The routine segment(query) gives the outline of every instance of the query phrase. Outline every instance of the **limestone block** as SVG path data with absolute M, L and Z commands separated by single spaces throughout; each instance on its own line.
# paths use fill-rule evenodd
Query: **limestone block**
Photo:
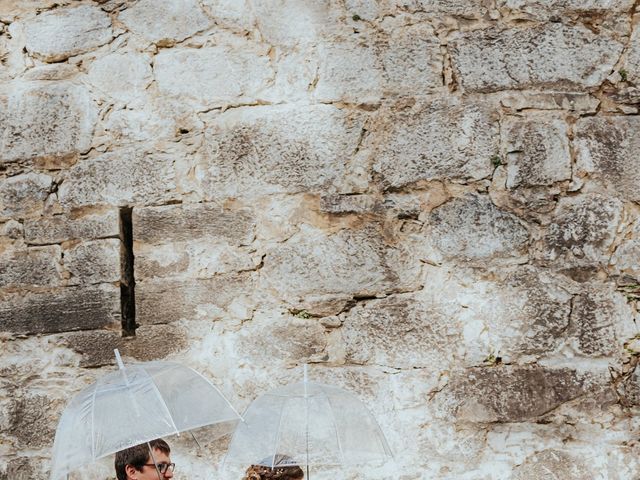
M 457 349 L 456 342 L 460 339 L 461 329 L 449 316 L 436 306 L 426 304 L 417 298 L 403 295 L 368 302 L 364 305 L 355 307 L 342 316 L 344 324 L 340 330 L 345 343 L 346 359 L 348 363 L 383 365 L 396 368 L 416 368 L 445 369 L 447 365 L 451 365 L 452 358 Z
M 637 152 L 640 147 L 640 139 L 636 133 L 640 127 L 640 118 L 633 116 L 609 116 L 605 117 L 592 117 L 579 120 L 576 126 L 576 131 L 574 143 L 577 154 L 576 165 L 579 176 L 585 175 L 610 188 L 611 193 L 626 200 L 635 201 L 640 201 L 640 191 L 637 187 L 640 183 L 640 172 Z
M 64 181 L 58 191 L 59 202 L 65 207 L 73 208 L 90 205 L 126 205 L 134 203 L 146 204 L 169 199 L 175 194 L 171 193 L 175 188 L 175 173 L 172 168 L 173 156 L 165 153 L 148 153 L 140 149 L 122 149 L 83 160 L 66 172 Z
M 36 219 L 26 220 L 24 225 L 25 233 L 25 240 L 28 244 L 35 245 L 58 243 L 70 240 L 88 240 L 109 237 L 117 237 L 119 233 L 119 214 L 116 208 L 100 212 L 86 213 L 79 215 L 71 215 L 63 214 L 52 216 L 44 216 Z
M 640 28 L 636 24 L 630 38 L 630 42 L 623 68 L 626 73 L 627 80 L 635 84 L 640 83 Z
M 246 43 L 236 48 L 224 46 L 206 47 L 198 49 L 178 48 L 163 50 L 155 56 L 154 73 L 159 88 L 162 93 L 186 102 L 198 109 L 207 109 L 258 101 L 262 92 L 273 79 L 274 73 L 267 52 L 261 47 Z
M 453 415 L 457 421 L 486 423 L 499 422 L 523 422 L 532 421 L 563 404 L 588 393 L 597 385 L 597 380 L 566 368 L 550 368 L 534 365 L 532 366 L 515 366 L 481 367 L 454 372 L 447 385 L 438 395 L 444 404 L 445 410 Z
M 238 274 L 220 275 L 210 279 L 202 280 L 171 280 L 165 279 L 140 281 L 136 286 L 136 322 L 141 325 L 171 323 L 181 320 L 219 319 L 228 315 L 225 309 L 229 308 L 236 297 L 242 296 L 253 291 L 253 276 L 246 274 Z
M 121 242 L 119 239 L 105 239 L 103 240 L 97 240 L 81 243 L 65 251 L 63 262 L 67 271 L 71 273 L 70 283 L 75 284 L 92 284 L 106 282 L 117 282 L 120 280 Z
M 0 471 L 0 480 L 20 479 L 41 480 L 46 480 L 49 476 L 42 468 L 42 463 L 41 459 L 28 456 L 8 460 L 5 472 Z
M 630 233 L 614 251 L 610 261 L 610 265 L 616 275 L 624 276 L 633 278 L 640 284 L 640 220 L 636 220 L 630 228 Z
M 53 408 L 60 402 L 56 402 L 46 394 L 36 393 L 25 393 L 17 396 L 12 399 L 9 410 L 9 426 L 8 433 L 13 435 L 17 442 L 17 446 L 25 450 L 33 450 L 45 447 L 52 447 L 58 416 L 58 408 Z
M 585 113 L 595 113 L 600 102 L 597 97 L 584 93 L 558 92 L 547 93 L 519 91 L 520 92 L 505 92 L 501 97 L 500 103 L 507 108 L 519 111 L 526 109 L 551 110 L 564 110 Z
M 584 480 L 592 478 L 592 466 L 586 464 L 579 458 L 566 451 L 551 449 L 546 449 L 529 457 L 519 466 L 515 470 L 514 480 L 548 480 L 550 471 L 557 478 L 561 478 L 564 480 Z
M 117 348 L 124 358 L 129 357 L 139 361 L 149 361 L 162 359 L 169 355 L 177 353 L 185 349 L 188 345 L 182 328 L 176 325 L 170 324 L 166 325 L 144 325 L 137 327 L 135 336 L 123 337 L 120 332 L 114 331 L 97 330 L 67 333 L 62 342 L 75 352 L 81 355 L 80 368 L 93 368 L 108 365 L 113 365 L 115 361 L 113 350 Z
M 622 51 L 623 45 L 605 32 L 595 34 L 582 25 L 568 26 L 558 23 L 550 23 L 539 27 L 502 29 L 493 28 L 465 33 L 451 42 L 452 61 L 463 88 L 467 91 L 479 91 L 483 92 L 533 87 L 585 89 L 598 86 L 608 76 Z
M 488 196 L 471 194 L 450 201 L 432 211 L 429 220 L 432 242 L 445 258 L 465 260 L 483 260 L 491 258 L 518 258 L 524 256 L 529 237 L 527 229 L 516 216 L 499 209 L 492 203 Z
M 70 287 L 62 288 L 48 292 L 12 294 L 3 295 L 0 299 L 0 331 L 16 334 L 28 334 L 51 333 L 102 328 L 106 326 L 120 325 L 120 288 L 106 283 L 98 286 L 76 287 Z
M 617 200 L 597 194 L 585 194 L 574 197 L 565 197 L 558 202 L 558 206 L 545 230 L 542 240 L 538 247 L 539 252 L 537 256 L 544 261 L 553 261 L 555 265 L 564 267 L 598 265 L 605 265 L 609 262 L 610 251 L 622 213 L 622 204 Z
M 33 55 L 47 62 L 57 62 L 91 50 L 107 43 L 114 37 L 109 16 L 98 7 L 90 5 L 81 5 L 74 8 L 62 8 L 45 12 L 31 19 L 26 21 L 25 27 L 27 40 L 26 49 Z
M 9 287 L 38 286 L 56 286 L 60 285 L 62 281 L 62 277 L 60 269 L 61 251 L 59 247 L 54 246 L 48 247 L 40 247 L 24 249 L 9 250 L 0 255 L 0 288 Z
M 331 9 L 329 0 L 320 0 L 312 2 L 304 0 L 256 0 L 250 2 L 260 33 L 268 43 L 278 45 L 290 47 L 299 44 L 309 43 L 319 40 L 330 26 Z
M 379 102 L 383 93 L 383 87 L 382 66 L 371 43 L 356 41 L 320 44 L 318 53 L 319 63 L 318 81 L 314 93 L 315 99 L 320 102 L 331 102 L 340 101 L 366 104 Z
M 409 10 L 411 12 L 426 12 L 430 14 L 447 15 L 457 16 L 465 18 L 480 18 L 488 13 L 487 2 L 483 0 L 392 0 L 398 7 Z
M 202 0 L 203 7 L 214 20 L 216 24 L 221 24 L 242 31 L 251 31 L 255 24 L 255 16 L 248 0 Z
M 284 243 L 267 252 L 261 272 L 266 286 L 272 288 L 289 302 L 295 305 L 313 296 L 332 295 L 371 296 L 379 293 L 405 291 L 415 289 L 419 283 L 419 267 L 413 256 L 401 245 L 388 243 L 373 224 L 359 229 L 343 230 L 331 236 L 322 231 L 310 228 L 301 228 L 300 232 Z
M 502 138 L 502 150 L 505 154 L 507 166 L 507 177 L 506 186 L 510 189 L 521 187 L 528 187 L 552 185 L 553 183 L 571 179 L 571 158 L 570 154 L 567 127 L 566 122 L 559 118 L 545 115 L 525 118 L 515 117 L 508 117 L 503 121 L 501 130 Z
M 96 135 L 104 135 L 104 142 L 125 146 L 139 142 L 160 142 L 174 139 L 175 134 L 178 129 L 174 118 L 171 118 L 171 112 L 167 112 L 163 107 L 154 108 L 151 103 L 147 102 L 146 97 L 139 97 L 130 104 L 136 108 L 124 108 L 111 112 L 101 125 L 102 129 L 98 131 Z M 163 113 L 158 114 L 159 110 Z
M 144 55 L 128 52 L 123 53 L 113 53 L 93 61 L 88 70 L 88 81 L 98 88 L 102 93 L 119 101 L 125 103 L 133 102 L 137 100 L 144 101 L 145 90 L 153 80 L 150 58 Z
M 0 180 L 0 217 L 7 217 L 22 218 L 36 212 L 42 211 L 44 203 L 48 196 L 53 182 L 52 177 L 44 174 L 29 172 Z
M 615 292 L 611 285 L 598 283 L 586 286 L 582 292 L 574 298 L 571 316 L 571 325 L 568 333 L 573 338 L 576 350 L 585 355 L 597 357 L 611 356 L 621 351 L 625 342 L 636 334 L 633 312 L 622 294 Z
M 254 237 L 255 222 L 254 215 L 249 209 L 226 208 L 220 205 L 203 203 L 195 204 L 170 205 L 158 207 L 152 207 L 134 208 L 132 217 L 134 232 L 134 239 L 139 242 L 155 244 L 186 241 L 205 238 L 211 241 L 224 241 L 234 245 L 246 245 L 251 243 Z
M 118 19 L 124 23 L 128 29 L 152 42 L 162 46 L 169 46 L 185 39 L 200 31 L 207 29 L 211 22 L 200 7 L 197 0 L 182 0 L 177 2 L 170 0 L 140 0 L 119 13 Z
M 320 211 L 332 214 L 352 214 L 375 213 L 381 213 L 383 210 L 383 205 L 381 200 L 371 195 L 323 195 L 320 200 Z
M 524 12 L 535 18 L 544 19 L 548 19 L 552 17 L 560 17 L 575 13 L 579 14 L 594 13 L 626 13 L 631 9 L 634 3 L 633 0 L 498 0 L 497 5 L 498 8 L 507 8 L 516 11 Z
M 217 198 L 234 197 L 239 198 L 260 196 L 273 193 L 288 193 L 322 191 L 333 192 L 350 191 L 351 177 L 355 176 L 351 158 L 357 148 L 363 124 L 363 118 L 329 105 L 304 106 L 253 107 L 236 109 L 214 117 L 205 134 L 205 144 L 199 153 L 197 175 L 201 178 L 205 196 Z
M 397 29 L 384 41 L 378 47 L 382 61 L 385 97 L 390 94 L 401 96 L 416 96 L 425 95 L 434 91 L 443 84 L 442 72 L 443 62 L 439 40 L 430 26 L 421 24 Z
M 381 175 L 384 186 L 388 188 L 399 188 L 419 181 L 439 179 L 479 179 L 491 175 L 493 169 L 491 159 L 497 151 L 499 142 L 497 118 L 495 111 L 485 104 L 451 99 L 435 101 L 420 105 L 409 112 L 400 112 L 388 111 L 383 112 L 385 120 L 380 132 L 376 131 L 376 147 L 374 171 Z
M 89 150 L 94 127 L 97 117 L 97 110 L 84 87 L 65 82 L 61 82 L 43 86 L 39 86 L 27 83 L 21 84 L 12 84 L 0 94 L 0 129 L 3 133 L 0 145 L 0 162 L 10 162 L 24 159 L 65 157 Z

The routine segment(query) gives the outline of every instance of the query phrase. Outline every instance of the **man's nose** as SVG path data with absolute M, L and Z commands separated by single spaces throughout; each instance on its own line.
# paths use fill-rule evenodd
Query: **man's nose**
M 164 478 L 167 479 L 173 478 L 173 472 L 170 470 L 168 468 L 164 475 Z

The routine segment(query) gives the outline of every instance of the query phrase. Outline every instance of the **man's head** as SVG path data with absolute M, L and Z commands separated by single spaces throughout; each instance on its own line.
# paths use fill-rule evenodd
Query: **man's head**
M 157 439 L 146 443 L 142 444 L 117 452 L 115 458 L 115 469 L 118 480 L 158 480 L 158 469 L 160 472 L 160 480 L 169 479 L 173 477 L 173 465 L 170 459 L 170 447 L 163 439 Z

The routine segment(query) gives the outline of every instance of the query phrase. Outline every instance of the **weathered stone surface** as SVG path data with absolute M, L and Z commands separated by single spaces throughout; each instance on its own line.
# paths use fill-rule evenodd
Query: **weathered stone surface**
M 239 48 L 219 46 L 196 49 L 178 48 L 163 50 L 155 56 L 154 67 L 155 78 L 161 92 L 186 102 L 198 109 L 204 109 L 255 102 L 260 98 L 260 94 L 273 79 L 274 74 L 267 52 L 261 47 L 247 44 Z
M 113 350 L 117 348 L 123 357 L 131 357 L 138 361 L 148 361 L 162 359 L 169 355 L 177 353 L 188 347 L 182 327 L 174 325 L 144 325 L 137 327 L 135 336 L 123 337 L 120 332 L 100 330 L 75 332 L 65 335 L 64 342 L 71 349 L 82 356 L 79 367 L 92 368 L 108 365 L 113 365 L 115 361 Z
M 89 150 L 94 126 L 97 118 L 97 110 L 84 87 L 62 82 L 52 85 L 40 86 L 29 84 L 11 84 L 10 89 L 3 91 L 0 97 L 0 129 L 2 133 L 0 144 L 0 163 L 47 157 L 65 157 Z
M 635 84 L 640 83 L 640 28 L 636 24 L 630 38 L 630 45 L 628 49 L 623 69 L 626 73 L 626 79 Z
M 80 244 L 64 252 L 64 265 L 67 271 L 71 274 L 70 283 L 75 284 L 92 284 L 106 282 L 116 282 L 120 280 L 121 242 L 119 239 L 107 239 L 85 242 Z
M 384 129 L 376 138 L 377 149 L 375 155 L 374 171 L 381 175 L 384 186 L 388 188 L 399 188 L 422 180 L 447 179 L 478 179 L 489 176 L 493 170 L 491 159 L 498 150 L 498 127 L 496 114 L 489 105 L 453 99 L 449 100 L 438 100 L 415 107 L 411 112 L 384 112 Z
M 447 315 L 436 306 L 425 304 L 418 299 L 408 296 L 395 296 L 387 299 L 371 301 L 365 305 L 355 307 L 342 316 L 343 325 L 340 331 L 345 343 L 346 360 L 350 363 L 383 365 L 396 368 L 432 368 L 437 364 L 444 370 L 457 350 L 456 343 L 461 334 L 460 327 Z
M 610 260 L 610 266 L 615 274 L 618 275 L 633 278 L 640 284 L 640 220 L 636 220 L 630 228 L 630 233 L 615 250 Z
M 415 289 L 419 283 L 418 274 L 419 268 L 417 263 L 402 246 L 386 241 L 373 225 L 354 230 L 343 230 L 333 235 L 328 235 L 320 230 L 306 228 L 283 244 L 266 253 L 262 270 L 265 286 L 273 288 L 288 301 L 294 304 L 313 296 L 334 295 L 371 296 L 379 293 L 405 291 Z
M 487 11 L 487 2 L 483 0 L 392 0 L 398 7 L 409 10 L 411 12 L 426 12 L 430 14 L 442 14 L 455 16 L 459 16 L 465 18 L 477 18 L 486 15 Z
M 309 43 L 322 37 L 325 30 L 329 28 L 330 2 L 326 0 L 320 0 L 316 2 L 307 2 L 303 0 L 251 0 L 251 6 L 260 32 L 267 42 L 278 45 L 287 46 L 293 46 L 299 44 Z
M 546 480 L 554 477 L 563 480 L 586 480 L 594 478 L 592 469 L 580 459 L 565 451 L 551 449 L 547 449 L 537 453 L 529 457 L 519 466 L 515 470 L 514 480 Z
M 551 23 L 540 27 L 503 29 L 493 28 L 461 34 L 459 38 L 451 42 L 453 65 L 465 91 L 492 91 L 533 87 L 584 89 L 597 86 L 608 76 L 622 51 L 623 45 L 602 31 L 597 35 L 581 25 L 567 26 L 560 23 Z
M 581 196 L 561 198 L 551 221 L 546 227 L 546 231 L 539 247 L 538 257 L 545 262 L 553 261 L 555 265 L 568 267 L 579 266 L 591 266 L 606 265 L 610 255 L 610 251 L 621 216 L 622 206 L 619 201 L 596 194 L 586 194 Z
M 33 480 L 45 480 L 50 477 L 41 468 L 42 460 L 38 458 L 28 457 L 19 457 L 8 461 L 5 471 L 0 471 L 0 480 L 26 479 Z
M 8 432 L 14 436 L 18 442 L 18 446 L 26 450 L 52 446 L 57 422 L 57 418 L 50 413 L 55 404 L 54 400 L 43 394 L 25 394 L 13 399 L 9 411 L 10 422 Z
M 507 170 L 507 188 L 528 187 L 550 185 L 554 183 L 571 179 L 571 158 L 570 154 L 567 127 L 565 121 L 560 118 L 545 115 L 526 118 L 510 117 L 503 121 L 501 130 L 502 136 L 502 151 L 506 154 Z
M 320 200 L 320 211 L 333 214 L 352 214 L 375 213 L 381 213 L 384 209 L 382 200 L 370 195 L 323 195 Z
M 10 251 L 6 252 L 0 256 L 0 288 L 11 287 L 36 286 L 56 286 L 61 284 L 62 278 L 60 269 L 61 251 L 59 247 L 49 246 L 51 247 L 41 247 Z
M 584 93 L 556 92 L 524 92 L 514 92 L 504 93 L 501 98 L 500 103 L 507 108 L 519 111 L 526 109 L 553 110 L 564 110 L 585 113 L 595 113 L 600 101 L 594 96 Z
M 136 322 L 142 325 L 171 323 L 181 320 L 218 319 L 228 315 L 226 311 L 237 297 L 250 293 L 254 287 L 252 275 L 248 274 L 219 275 L 211 279 L 183 281 L 166 279 L 141 281 L 136 286 Z
M 304 191 L 349 191 L 354 173 L 351 163 L 359 141 L 363 120 L 360 115 L 351 115 L 333 106 L 318 105 L 309 107 L 289 106 L 241 108 L 216 116 L 205 135 L 205 147 L 201 149 L 198 164 L 205 196 L 217 198 L 234 197 L 250 197 L 282 192 L 292 193 Z
M 576 133 L 574 142 L 577 154 L 576 164 L 578 175 L 582 176 L 586 175 L 610 188 L 611 193 L 627 200 L 640 201 L 640 191 L 637 187 L 640 183 L 640 172 L 637 152 L 640 147 L 640 138 L 635 133 L 640 127 L 640 118 L 633 116 L 621 117 L 609 116 L 607 117 L 592 117 L 579 120 L 576 126 Z
M 211 241 L 224 241 L 234 245 L 245 245 L 250 244 L 254 237 L 255 221 L 253 212 L 248 209 L 226 208 L 220 205 L 214 204 L 201 203 L 196 204 L 168 205 L 170 206 L 137 208 L 133 210 L 133 219 L 134 237 L 137 242 L 154 243 L 180 242 L 205 238 Z
M 44 203 L 50 192 L 53 180 L 50 176 L 43 174 L 30 172 L 0 180 L 0 217 L 5 217 L 22 218 L 36 212 L 42 211 Z
M 176 194 L 171 193 L 175 187 L 175 173 L 172 167 L 172 156 L 164 153 L 147 153 L 141 150 L 126 149 L 107 153 L 102 155 L 81 161 L 68 171 L 58 193 L 60 203 L 66 207 L 78 207 L 92 205 L 126 205 L 134 203 L 154 203 L 161 199 L 167 200 Z
M 34 220 L 26 220 L 24 224 L 25 240 L 28 244 L 35 245 L 58 243 L 70 240 L 88 240 L 109 237 L 117 237 L 119 233 L 119 214 L 116 208 L 112 208 L 101 212 L 72 215 L 62 214 L 49 217 L 44 216 Z
M 575 349 L 585 355 L 597 357 L 609 356 L 621 351 L 625 342 L 636 334 L 633 312 L 627 303 L 623 295 L 614 291 L 613 287 L 607 284 L 595 284 L 587 286 L 584 291 L 574 298 L 571 316 L 571 324 L 568 334 L 574 338 Z
M 446 258 L 466 260 L 483 260 L 491 258 L 519 258 L 524 256 L 529 237 L 527 229 L 514 215 L 500 210 L 492 203 L 488 196 L 482 195 L 470 194 L 463 197 L 455 199 L 433 210 L 429 219 L 430 229 L 430 238 L 434 245 Z
M 200 31 L 207 29 L 210 25 L 211 21 L 201 9 L 197 0 L 182 0 L 178 2 L 170 0 L 140 0 L 127 8 L 119 14 L 118 18 L 132 31 L 159 45 L 168 46 L 185 39 Z
M 107 14 L 97 7 L 89 5 L 81 5 L 74 8 L 63 8 L 46 12 L 26 22 L 25 28 L 27 40 L 26 49 L 35 56 L 47 62 L 57 62 L 88 51 L 101 45 L 108 43 L 113 37 L 110 18 Z
M 203 7 L 214 20 L 216 24 L 221 24 L 227 27 L 241 31 L 247 31 L 251 30 L 255 23 L 255 16 L 249 4 L 248 0 L 202 0 Z
M 101 328 L 105 326 L 119 324 L 120 298 L 120 288 L 110 285 L 104 284 L 96 287 L 70 287 L 62 288 L 48 292 L 20 294 L 5 294 L 0 299 L 0 331 L 21 334 L 51 333 Z
M 126 103 L 145 100 L 145 90 L 153 80 L 151 65 L 151 60 L 148 56 L 129 52 L 125 53 L 114 53 L 98 59 L 91 64 L 88 71 L 88 81 L 94 85 L 103 93 L 121 102 Z
M 506 8 L 517 11 L 524 12 L 535 18 L 547 19 L 571 14 L 585 14 L 624 13 L 628 12 L 634 4 L 634 0 L 498 0 L 497 4 L 498 8 Z
M 446 409 L 452 413 L 459 422 L 523 422 L 535 420 L 561 405 L 589 392 L 594 387 L 593 380 L 570 369 L 551 369 L 535 365 L 533 366 L 507 366 L 474 368 L 454 373 L 451 377 L 447 386 L 439 393 Z

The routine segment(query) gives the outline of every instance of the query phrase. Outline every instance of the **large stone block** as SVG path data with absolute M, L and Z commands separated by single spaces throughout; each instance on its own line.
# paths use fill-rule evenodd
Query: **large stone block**
M 200 31 L 207 29 L 212 22 L 201 9 L 197 0 L 182 0 L 178 2 L 171 0 L 140 0 L 122 11 L 118 17 L 131 31 L 141 35 L 149 41 L 162 46 L 168 46 L 185 39 Z
M 594 379 L 566 368 L 553 369 L 535 365 L 531 366 L 507 366 L 474 368 L 456 372 L 450 377 L 449 382 L 438 394 L 446 412 L 452 414 L 457 421 L 486 423 L 497 422 L 524 422 L 533 421 L 564 404 L 593 390 L 598 384 Z
M 65 251 L 63 261 L 65 268 L 71 275 L 69 282 L 72 284 L 89 284 L 113 282 L 119 282 L 121 275 L 120 269 L 121 255 L 121 241 L 118 239 L 105 239 L 103 240 L 97 240 L 81 243 Z
M 380 126 L 380 132 L 376 131 L 375 141 L 376 145 L 374 171 L 381 174 L 383 185 L 388 188 L 398 188 L 424 180 L 451 179 L 477 180 L 491 175 L 493 168 L 491 160 L 498 150 L 499 140 L 497 118 L 496 112 L 488 104 L 448 99 L 421 104 L 408 112 L 383 111 L 384 120 Z
M 130 103 L 145 100 L 145 90 L 153 80 L 150 57 L 144 55 L 128 52 L 123 53 L 113 53 L 93 61 L 88 70 L 88 81 L 94 85 L 103 93 L 123 103 Z
M 484 260 L 492 258 L 520 258 L 525 255 L 529 237 L 528 230 L 517 217 L 496 207 L 486 195 L 469 194 L 463 197 L 454 199 L 433 210 L 429 219 L 430 231 L 430 240 L 445 258 L 464 260 Z
M 101 212 L 72 215 L 62 214 L 49 217 L 44 216 L 33 220 L 26 220 L 24 224 L 24 236 L 27 243 L 33 245 L 37 245 L 59 243 L 70 240 L 89 240 L 110 237 L 117 237 L 119 233 L 119 214 L 117 209 L 109 209 Z
M 39 173 L 29 172 L 0 180 L 0 217 L 11 218 L 22 218 L 42 211 L 44 207 L 44 203 L 50 193 L 53 182 L 53 178 L 48 175 Z
M 204 109 L 256 102 L 260 97 L 261 93 L 273 79 L 274 74 L 269 57 L 263 47 L 254 46 L 248 43 L 237 47 L 227 46 L 206 47 L 199 49 L 176 48 L 163 50 L 155 56 L 154 73 L 159 88 L 162 93 L 187 103 L 197 109 Z
M 251 293 L 254 287 L 254 281 L 251 274 L 238 274 L 220 275 L 210 279 L 200 280 L 171 280 L 167 279 L 139 281 L 136 285 L 136 322 L 142 325 L 172 323 L 180 320 L 219 319 L 230 314 L 224 310 L 229 308 L 236 298 L 245 296 Z
M 418 298 L 407 296 L 394 296 L 386 299 L 370 301 L 364 305 L 355 307 L 343 316 L 343 324 L 340 330 L 345 343 L 346 360 L 350 363 L 383 365 L 396 368 L 411 368 L 446 369 L 458 349 L 456 344 L 461 335 L 461 326 L 436 305 L 425 304 Z
M 640 27 L 636 25 L 631 35 L 623 69 L 626 73 L 627 80 L 636 84 L 640 83 Z
M 255 23 L 255 14 L 251 8 L 248 0 L 202 0 L 203 7 L 214 20 L 217 25 L 223 25 L 228 28 L 244 32 L 252 29 Z
M 32 480 L 45 480 L 49 478 L 49 475 L 43 470 L 42 463 L 42 459 L 28 456 L 8 460 L 6 468 L 4 471 L 0 470 L 0 480 L 13 480 L 17 479 Z
M 610 260 L 610 266 L 615 274 L 620 276 L 633 278 L 640 284 L 640 219 L 638 219 L 629 227 L 629 233 L 616 248 Z
M 391 3 L 396 5 L 413 13 L 424 12 L 430 15 L 448 15 L 466 18 L 481 18 L 488 13 L 487 4 L 489 3 L 484 0 L 392 0 Z
M 402 246 L 391 240 L 386 240 L 373 224 L 363 228 L 348 230 L 342 230 L 336 234 L 328 235 L 320 230 L 306 228 L 283 244 L 266 253 L 261 271 L 265 286 L 275 289 L 280 295 L 290 303 L 296 305 L 320 296 L 370 296 L 382 293 L 407 291 L 416 289 L 420 283 L 418 261 Z
M 61 249 L 57 246 L 50 246 L 16 250 L 9 250 L 0 255 L 0 288 L 11 287 L 38 286 L 57 286 L 62 283 L 61 264 Z
M 506 8 L 518 12 L 523 12 L 534 18 L 546 20 L 555 17 L 560 17 L 575 14 L 608 14 L 615 13 L 619 14 L 628 12 L 634 4 L 634 0 L 498 0 L 497 5 L 498 8 Z
M 581 293 L 574 298 L 571 316 L 571 324 L 568 332 L 574 343 L 574 348 L 582 354 L 595 357 L 601 357 L 610 356 L 622 351 L 624 342 L 636 335 L 634 313 L 622 294 L 615 292 L 612 286 L 608 284 L 593 284 L 587 286 Z
M 205 196 L 218 198 L 233 197 L 250 197 L 283 192 L 290 193 L 316 191 L 341 192 L 350 190 L 355 175 L 352 157 L 357 148 L 364 119 L 359 115 L 352 115 L 332 105 L 302 106 L 255 107 L 236 109 L 215 117 L 205 135 L 205 145 L 199 153 L 198 168 Z
M 33 394 L 22 394 L 14 397 L 10 403 L 9 414 L 9 424 L 8 433 L 14 437 L 19 447 L 24 450 L 35 450 L 52 446 L 58 417 L 57 413 L 59 403 L 45 394 L 37 393 Z
M 585 480 L 593 478 L 593 473 L 592 466 L 585 463 L 582 459 L 578 458 L 567 451 L 551 449 L 547 449 L 527 457 L 525 461 L 515 469 L 515 473 L 514 480 L 546 480 L 550 478 L 550 472 L 556 478 L 560 478 L 564 480 Z
M 640 119 L 636 116 L 601 116 L 581 119 L 577 123 L 574 143 L 577 154 L 576 165 L 578 175 L 587 177 L 601 183 L 610 188 L 611 193 L 624 199 L 632 201 L 640 201 L 640 191 L 637 187 L 640 183 L 640 161 L 637 154 L 640 144 L 640 137 L 636 134 L 640 126 Z
M 569 268 L 585 266 L 603 266 L 609 263 L 610 251 L 622 213 L 622 205 L 619 201 L 596 194 L 586 194 L 578 196 L 561 198 L 549 224 L 545 226 L 544 236 L 537 246 L 537 255 L 543 262 L 552 262 L 558 268 L 564 267 Z
M 479 91 L 483 92 L 534 87 L 565 89 L 586 89 L 595 87 L 602 83 L 610 73 L 622 52 L 623 45 L 604 30 L 598 34 L 581 25 L 569 26 L 558 23 L 546 23 L 538 27 L 505 29 L 498 27 L 464 33 L 451 42 L 452 61 L 463 88 L 467 91 Z
M 119 326 L 120 320 L 120 288 L 106 283 L 99 286 L 83 287 L 65 287 L 47 292 L 34 293 L 6 294 L 0 298 L 0 331 L 16 334 L 35 334 L 97 329 L 107 326 Z
M 233 245 L 247 245 L 251 243 L 254 237 L 255 222 L 254 215 L 249 209 L 226 208 L 216 204 L 199 203 L 195 204 L 170 205 L 166 206 L 135 208 L 132 215 L 135 241 L 145 243 L 158 244 L 174 242 L 181 242 L 200 239 L 207 239 L 211 241 L 223 241 Z
M 109 16 L 98 7 L 90 5 L 81 5 L 74 8 L 62 8 L 45 12 L 25 22 L 26 38 L 26 49 L 35 56 L 47 62 L 57 62 L 91 50 L 107 43 L 113 38 L 111 23 Z
M 521 187 L 530 187 L 551 185 L 556 182 L 571 180 L 571 157 L 570 153 L 567 126 L 564 120 L 555 116 L 541 115 L 527 118 L 515 117 L 507 117 L 502 123 L 502 150 L 506 157 L 507 167 L 507 178 L 506 187 L 510 189 Z
M 89 149 L 95 123 L 97 119 L 97 109 L 90 98 L 86 88 L 61 81 L 52 85 L 40 86 L 28 83 L 22 84 L 9 84 L 9 89 L 3 89 L 0 99 L 0 130 L 2 134 L 0 145 L 0 163 L 26 159 L 51 158 L 55 159 L 75 155 Z
M 58 191 L 59 200 L 64 207 L 73 208 L 91 205 L 116 205 L 147 204 L 170 199 L 175 196 L 175 175 L 172 156 L 164 153 L 147 153 L 140 149 L 123 149 L 81 161 L 65 173 L 65 179 Z

